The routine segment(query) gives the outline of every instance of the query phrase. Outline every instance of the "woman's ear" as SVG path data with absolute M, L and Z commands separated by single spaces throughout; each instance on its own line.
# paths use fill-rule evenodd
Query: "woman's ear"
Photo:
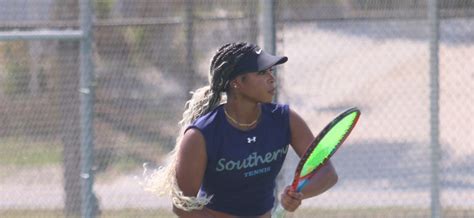
M 239 87 L 239 85 L 237 79 L 233 79 L 235 80 L 231 81 L 229 85 L 231 85 L 229 86 L 235 89 Z

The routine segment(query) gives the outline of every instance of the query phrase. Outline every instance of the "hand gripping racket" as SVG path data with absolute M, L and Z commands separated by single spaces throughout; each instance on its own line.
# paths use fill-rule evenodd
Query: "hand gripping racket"
M 349 135 L 356 124 L 361 113 L 359 109 L 355 108 L 350 108 L 339 115 L 327 125 L 322 130 L 308 147 L 298 163 L 292 184 L 292 189 L 300 192 L 308 182 L 312 176 L 316 174 L 320 167 L 324 165 L 337 150 Z M 279 204 L 274 214 L 277 217 L 284 217 L 284 208 Z

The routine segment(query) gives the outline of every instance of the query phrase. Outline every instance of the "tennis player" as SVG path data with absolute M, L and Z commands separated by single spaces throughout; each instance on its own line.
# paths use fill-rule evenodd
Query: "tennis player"
M 275 92 L 275 78 L 272 73 L 272 67 L 286 62 L 288 58 L 284 56 L 275 56 L 267 53 L 258 46 L 243 42 L 225 44 L 216 53 L 212 59 L 210 70 L 210 84 L 195 91 L 186 105 L 181 123 L 182 129 L 171 159 L 171 163 L 153 174 L 148 181 L 148 190 L 159 193 L 167 192 L 172 195 L 174 213 L 180 217 L 270 217 L 275 200 L 274 192 L 276 180 L 290 145 L 300 157 L 315 137 L 303 119 L 287 105 L 271 103 Z M 327 190 L 337 182 L 337 175 L 332 164 L 328 162 L 301 192 L 291 191 L 289 186 L 284 189 L 280 195 L 282 207 L 289 211 L 295 211 L 304 199 L 316 196 Z

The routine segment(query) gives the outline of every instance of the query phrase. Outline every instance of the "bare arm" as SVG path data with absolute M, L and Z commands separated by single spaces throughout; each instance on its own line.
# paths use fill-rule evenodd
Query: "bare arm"
M 178 151 L 177 156 L 176 177 L 178 185 L 185 196 L 196 196 L 200 188 L 206 167 L 207 157 L 204 138 L 201 132 L 195 129 L 189 129 L 184 135 L 180 145 L 180 149 Z M 185 211 L 173 206 L 173 211 L 177 216 L 185 218 L 212 217 L 206 210 L 205 208 L 201 210 L 193 210 L 189 212 Z
M 307 185 L 302 189 L 303 198 L 308 198 L 316 196 L 324 192 L 336 184 L 338 177 L 336 172 L 331 162 L 329 160 L 325 165 L 320 168 L 317 174 L 312 177 Z M 290 125 L 292 137 L 291 138 L 291 144 L 297 154 L 301 157 L 305 152 L 307 147 L 315 138 L 305 121 L 294 111 L 290 110 Z

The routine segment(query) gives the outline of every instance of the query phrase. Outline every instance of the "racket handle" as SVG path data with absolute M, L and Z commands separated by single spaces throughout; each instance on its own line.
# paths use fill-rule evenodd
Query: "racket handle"
M 272 218 L 284 218 L 286 213 L 286 211 L 282 206 L 280 202 L 278 202 L 278 206 L 276 208 L 272 213 Z
M 309 180 L 310 179 L 305 179 L 301 180 L 297 183 L 293 183 L 291 186 L 291 190 L 299 192 L 301 192 L 301 191 L 307 184 Z
M 306 179 L 300 182 L 295 190 L 298 192 L 302 192 L 301 191 L 307 184 L 309 180 L 310 179 Z

